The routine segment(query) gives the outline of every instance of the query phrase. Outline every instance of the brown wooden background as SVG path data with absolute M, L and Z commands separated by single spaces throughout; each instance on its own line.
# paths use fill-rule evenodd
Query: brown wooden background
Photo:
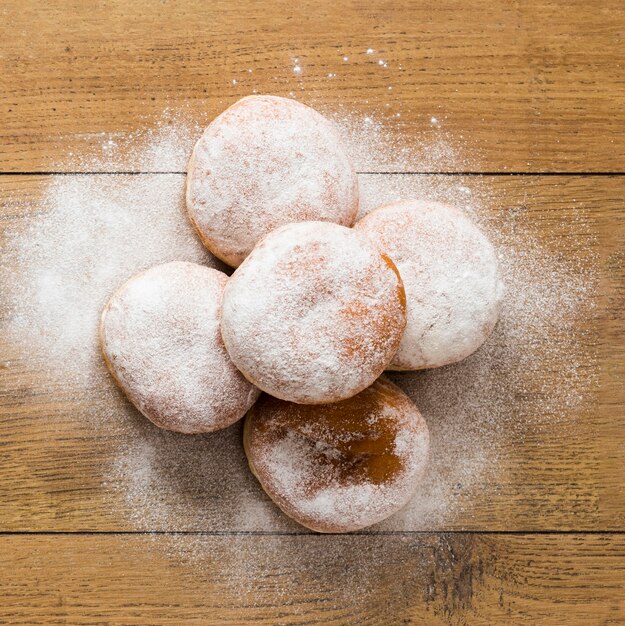
M 420 532 L 327 537 L 289 531 L 276 551 L 273 536 L 225 528 L 213 531 L 154 528 L 158 535 L 135 533 L 109 505 L 110 495 L 101 484 L 99 469 L 119 443 L 114 437 L 94 437 L 92 428 L 76 419 L 82 407 L 57 387 L 33 394 L 18 355 L 0 354 L 2 362 L 11 358 L 13 367 L 0 369 L 0 624 L 208 623 L 322 624 L 625 624 L 625 340 L 625 266 L 625 4 L 615 0 L 601 2 L 509 1 L 371 2 L 86 2 L 66 0 L 48 3 L 5 1 L 0 7 L 0 218 L 3 230 L 25 215 L 17 199 L 36 199 L 52 175 L 86 171 L 82 156 L 97 149 L 103 131 L 119 136 L 154 125 L 166 107 L 201 122 L 253 89 L 285 96 L 299 85 L 291 70 L 296 56 L 305 68 L 303 100 L 311 104 L 393 116 L 397 108 L 384 106 L 389 100 L 401 107 L 400 129 L 406 142 L 433 139 L 431 117 L 439 111 L 446 131 L 479 157 L 479 166 L 464 176 L 483 173 L 505 207 L 527 203 L 537 231 L 551 234 L 573 205 L 585 208 L 601 277 L 595 317 L 584 321 L 598 357 L 599 384 L 580 413 L 581 425 L 567 433 L 557 426 L 511 444 L 500 485 L 449 526 Z M 173 540 L 182 555 L 202 540 L 211 562 L 194 568 L 155 546 Z M 393 66 L 391 96 L 378 66 L 358 61 L 371 46 Z M 366 592 L 355 596 L 344 593 L 361 575 Z M 572 260 L 579 251 L 563 240 L 561 253 Z M 249 559 L 250 568 L 222 566 L 235 558 Z M 382 169 L 374 161 L 358 165 L 362 172 Z M 342 55 L 354 59 L 342 73 Z M 557 365 L 545 375 L 557 383 Z M 299 554 L 295 571 L 287 554 Z M 136 170 L 131 160 L 116 169 Z M 328 557 L 317 563 L 321 545 Z

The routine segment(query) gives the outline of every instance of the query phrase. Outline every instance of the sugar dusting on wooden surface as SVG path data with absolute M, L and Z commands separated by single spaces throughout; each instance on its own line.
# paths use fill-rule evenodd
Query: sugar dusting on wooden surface
M 103 480 L 122 527 L 150 531 L 303 531 L 274 507 L 248 471 L 242 449 L 239 424 L 223 432 L 194 437 L 159 431 L 122 400 L 101 362 L 96 343 L 96 319 L 109 294 L 131 274 L 162 261 L 184 260 L 222 267 L 201 246 L 183 214 L 184 176 L 177 174 L 153 176 L 61 176 L 50 179 L 41 198 L 23 208 L 30 217 L 25 226 L 8 235 L 1 278 L 12 310 L 5 331 L 23 360 L 37 375 L 43 390 L 53 381 L 72 388 L 74 395 L 89 401 L 88 416 L 95 432 L 108 432 L 118 440 L 116 458 L 103 471 Z M 432 445 L 431 464 L 415 498 L 402 512 L 372 530 L 426 530 L 452 526 L 460 511 L 470 515 L 472 502 L 492 497 L 504 478 L 512 443 L 558 419 L 570 426 L 570 410 L 583 402 L 595 379 L 591 345 L 575 328 L 576 320 L 592 314 L 595 273 L 589 238 L 577 241 L 578 261 L 575 267 L 560 259 L 556 243 L 538 242 L 528 207 L 502 207 L 482 178 L 360 175 L 363 214 L 384 201 L 416 196 L 450 202 L 470 212 L 496 244 L 507 289 L 502 318 L 488 344 L 461 364 L 419 373 L 392 374 L 392 378 L 414 399 L 429 424 Z M 367 171 L 392 171 L 399 168 L 419 171 L 466 171 L 472 164 L 449 141 L 408 150 L 394 134 L 373 121 L 343 114 L 335 116 L 360 171 L 373 153 L 377 164 Z M 124 148 L 124 169 L 182 171 L 198 130 L 181 123 L 134 136 Z M 235 536 L 232 541 L 232 560 L 218 564 L 210 561 L 199 536 L 192 550 L 173 536 L 168 544 L 173 552 L 230 572 L 258 570 L 273 558 L 292 559 L 293 569 L 302 565 L 304 557 L 279 535 L 267 540 L 271 545 L 250 555 L 239 553 Z M 118 140 L 103 135 L 101 154 L 86 159 L 97 170 L 120 162 Z M 322 541 L 312 550 L 310 568 L 324 561 Z M 548 384 L 547 368 L 556 370 L 562 382 L 558 387 Z M 571 215 L 583 223 L 581 210 Z

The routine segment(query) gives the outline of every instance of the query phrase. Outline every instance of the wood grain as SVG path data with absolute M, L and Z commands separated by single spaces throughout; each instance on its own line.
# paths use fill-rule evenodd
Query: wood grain
M 11 575 L 0 578 L 0 624 L 265 624 L 273 626 L 280 624 L 473 625 L 502 623 L 554 625 L 625 624 L 625 538 L 621 535 L 436 535 L 389 536 L 203 537 L 188 536 L 151 538 L 146 536 L 5 536 L 0 539 L 0 560 Z
M 625 238 L 624 200 L 625 178 L 593 176 L 568 177 L 514 176 L 458 179 L 457 184 L 490 193 L 493 220 L 504 214 L 515 215 L 517 234 L 532 234 L 559 259 L 574 266 L 591 257 L 598 275 L 595 309 L 568 329 L 582 355 L 580 378 L 597 377 L 581 405 L 563 410 L 557 420 L 511 414 L 494 474 L 474 491 L 458 490 L 459 510 L 443 519 L 417 526 L 429 530 L 471 529 L 478 530 L 620 530 L 625 522 L 625 433 L 621 427 L 625 394 L 622 383 L 625 367 L 623 334 L 624 326 L 625 271 L 622 255 Z M 0 529 L 18 531 L 115 531 L 136 529 L 136 513 L 123 495 L 128 486 L 117 483 L 110 470 L 128 446 L 154 436 L 150 425 L 125 403 L 121 395 L 103 399 L 96 393 L 87 398 L 67 380 L 51 385 L 6 345 L 0 345 L 9 366 L 0 370 L 0 422 L 2 449 L 0 460 Z M 242 530 L 276 528 L 293 531 L 299 528 L 279 516 L 269 523 L 246 518 L 242 503 L 247 495 L 259 499 L 257 486 L 247 473 L 236 428 L 213 438 L 199 439 L 160 435 L 154 449 L 161 480 L 175 491 L 161 497 L 176 499 L 176 492 L 184 493 L 203 516 L 170 515 L 163 519 L 139 519 L 139 526 L 147 530 Z M 52 177 L 7 176 L 0 178 L 1 227 L 19 227 Z M 547 388 L 558 389 L 562 384 L 562 366 L 556 356 L 546 355 L 535 371 L 528 371 L 516 410 L 519 414 Z M 184 465 L 171 468 L 166 462 L 173 453 L 179 458 L 201 452 L 206 445 L 207 460 L 201 475 L 190 479 Z M 223 448 L 233 451 L 228 463 L 211 459 L 210 451 Z M 435 188 L 442 177 L 413 177 L 409 180 Z M 112 416 L 94 423 L 89 416 L 94 405 Z M 376 177 L 395 185 L 392 175 L 362 176 L 363 180 Z M 241 479 L 223 481 L 224 470 Z M 132 426 L 130 431 L 120 431 L 120 421 Z
M 372 115 L 390 125 L 396 124 L 400 142 L 429 144 L 445 134 L 468 155 L 464 161 L 437 164 L 442 170 L 591 172 L 625 170 L 625 83 L 621 74 L 625 5 L 619 0 L 596 3 L 549 0 L 529 2 L 443 0 L 437 3 L 355 2 L 264 0 L 260 2 L 128 2 L 85 3 L 78 0 L 44 4 L 30 1 L 2 3 L 0 25 L 0 169 L 6 171 L 66 171 L 94 169 L 85 159 L 89 154 L 102 154 L 102 132 L 121 143 L 134 131 L 153 127 L 158 119 L 176 117 L 203 124 L 240 97 L 258 91 L 287 96 L 291 91 L 304 101 L 331 110 L 354 112 L 358 116 Z M 137 166 L 126 154 L 117 165 L 131 169 Z M 297 60 L 303 74 L 292 72 Z M 379 164 L 359 163 L 364 170 Z

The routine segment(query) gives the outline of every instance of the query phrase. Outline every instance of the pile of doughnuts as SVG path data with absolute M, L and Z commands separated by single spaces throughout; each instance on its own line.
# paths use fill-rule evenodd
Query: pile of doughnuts
M 386 370 L 416 370 L 454 364 L 477 350 L 493 331 L 501 309 L 503 290 L 495 250 L 484 234 L 459 208 L 425 200 L 405 200 L 380 206 L 355 224 L 359 206 L 357 176 L 334 126 L 316 111 L 296 101 L 271 95 L 243 98 L 218 116 L 206 129 L 195 146 L 189 162 L 186 191 L 187 214 L 203 243 L 215 256 L 236 269 L 232 275 L 192 263 L 174 262 L 152 267 L 131 278 L 112 295 L 102 314 L 99 334 L 104 359 L 114 379 L 137 409 L 158 427 L 184 433 L 205 433 L 228 427 L 246 415 L 242 439 L 250 468 L 269 497 L 291 518 L 317 532 L 348 532 L 378 523 L 402 508 L 415 493 L 428 462 L 429 434 L 425 420 L 405 393 L 382 374 Z

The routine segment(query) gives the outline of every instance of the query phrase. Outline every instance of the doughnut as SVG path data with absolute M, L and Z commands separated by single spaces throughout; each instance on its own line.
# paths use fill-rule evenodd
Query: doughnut
M 401 280 L 393 263 L 362 234 L 344 226 L 323 222 L 301 222 L 280 227 L 265 237 L 232 275 L 224 292 L 221 330 L 224 342 L 232 360 L 249 381 L 268 393 L 281 399 L 306 404 L 335 402 L 353 396 L 371 384 L 389 364 L 399 345 L 405 325 L 405 296 Z
M 132 277 L 110 299 L 102 313 L 100 327 L 100 342 L 105 361 L 114 379 L 139 411 L 160 428 L 185 433 L 201 433 L 225 428 L 245 415 L 257 398 L 260 392 L 243 377 L 230 360 L 223 344 L 220 332 L 221 303 L 227 276 L 219 271 L 187 262 L 172 262 L 154 267 Z
M 188 214 L 205 246 L 217 257 L 236 268 L 264 235 L 284 224 L 303 221 L 329 221 L 352 227 L 358 210 L 358 188 L 357 177 L 332 123 L 311 108 L 291 99 L 264 95 L 245 97 L 230 107 L 211 122 L 195 146 L 188 167 L 186 198 Z
M 316 406 L 286 402 L 264 394 L 248 413 L 244 428 L 244 447 L 251 470 L 265 491 L 284 513 L 302 525 L 318 532 L 345 532 L 357 530 L 380 522 L 402 508 L 414 494 L 427 462 L 429 446 L 429 435 L 426 423 L 416 407 L 398 387 L 383 377 L 351 399 L 336 403 Z
M 411 200 L 397 202 L 377 208 L 354 225 L 356 230 L 367 235 L 395 262 L 404 283 L 407 301 L 407 327 L 400 346 L 390 366 L 394 370 L 414 370 L 438 367 L 457 362 L 470 355 L 484 343 L 494 329 L 500 313 L 504 290 L 494 247 L 482 232 L 461 210 L 436 202 Z

